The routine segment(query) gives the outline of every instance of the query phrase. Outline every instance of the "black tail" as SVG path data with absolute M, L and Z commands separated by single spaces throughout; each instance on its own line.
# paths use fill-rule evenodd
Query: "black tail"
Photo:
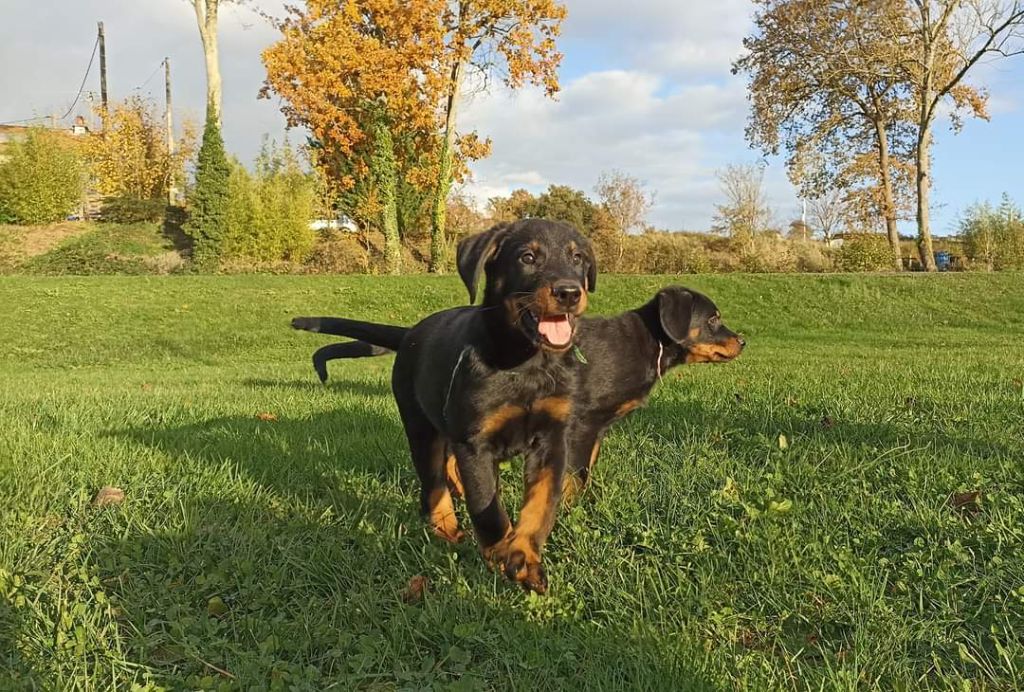
M 292 320 L 292 328 L 320 333 L 346 337 L 358 340 L 393 351 L 397 350 L 409 329 L 405 327 L 332 317 L 297 317 Z
M 321 382 L 326 382 L 328 376 L 326 363 L 332 359 L 371 357 L 385 355 L 398 349 L 409 328 L 404 327 L 332 317 L 297 317 L 292 320 L 292 328 L 358 339 L 354 341 L 328 345 L 317 350 L 313 355 L 313 365 Z
M 391 350 L 361 341 L 352 341 L 348 342 L 331 344 L 318 349 L 312 356 L 313 367 L 322 383 L 328 380 L 327 362 L 335 359 L 372 357 L 390 354 Z

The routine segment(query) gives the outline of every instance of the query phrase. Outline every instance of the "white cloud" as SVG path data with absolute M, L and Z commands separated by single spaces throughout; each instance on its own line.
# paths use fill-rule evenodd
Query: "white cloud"
M 521 187 L 537 192 L 552 184 L 567 184 L 590 193 L 601 171 L 620 169 L 643 180 L 656 197 L 651 222 L 670 228 L 707 228 L 718 192 L 714 171 L 731 159 L 716 148 L 718 141 L 741 139 L 746 106 L 744 91 L 739 81 L 669 84 L 660 76 L 642 71 L 614 70 L 586 74 L 564 85 L 557 101 L 547 100 L 539 90 L 501 91 L 468 102 L 462 121 L 463 130 L 474 128 L 495 140 L 492 157 L 473 165 L 475 179 L 467 191 L 480 200 Z M 749 158 L 739 141 L 740 155 Z

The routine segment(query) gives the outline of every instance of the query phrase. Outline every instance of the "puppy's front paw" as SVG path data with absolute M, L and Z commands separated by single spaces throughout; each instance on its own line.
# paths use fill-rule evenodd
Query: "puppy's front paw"
M 291 325 L 294 329 L 314 332 L 318 332 L 320 321 L 318 318 L 310 317 L 297 317 L 292 319 Z
M 484 557 L 492 569 L 499 568 L 507 579 L 516 582 L 528 590 L 541 594 L 546 593 L 548 586 L 546 575 L 538 552 L 527 538 L 510 534 L 494 545 L 484 549 Z

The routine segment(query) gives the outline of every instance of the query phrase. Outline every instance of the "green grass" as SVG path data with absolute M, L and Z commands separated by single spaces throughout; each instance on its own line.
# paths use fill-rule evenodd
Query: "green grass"
M 93 223 L 85 233 L 72 237 L 45 253 L 7 267 L 8 274 L 14 272 L 41 275 L 93 275 L 128 274 L 132 275 L 162 273 L 167 270 L 154 262 L 159 258 L 175 251 L 172 240 L 163 235 L 160 224 L 150 223 L 119 224 L 113 223 Z M 2 247 L 0 247 L 0 271 L 4 268 Z
M 214 277 L 0 278 L 0 668 L 0 689 L 130 687 L 261 689 L 594 688 L 1016 689 L 1024 685 L 1024 279 L 1021 275 L 867 276 L 729 276 L 684 277 L 716 300 L 730 326 L 747 334 L 749 347 L 734 364 L 678 368 L 656 389 L 648 407 L 616 426 L 606 440 L 591 491 L 558 521 L 545 557 L 551 587 L 549 597 L 529 596 L 487 572 L 471 540 L 453 549 L 429 537 L 416 515 L 416 482 L 388 385 L 390 358 L 334 364 L 330 385 L 317 385 L 307 357 L 325 338 L 289 330 L 286 320 L 295 314 L 341 314 L 401 322 L 465 299 L 454 278 Z M 608 314 L 640 304 L 670 279 L 601 277 L 592 310 Z M 423 602 L 404 604 L 401 593 L 414 575 L 429 577 L 431 588 Z M 125 489 L 125 503 L 100 509 L 90 499 L 105 484 Z M 519 464 L 505 470 L 508 505 L 519 504 Z M 974 491 L 981 499 L 958 508 L 950 498 Z

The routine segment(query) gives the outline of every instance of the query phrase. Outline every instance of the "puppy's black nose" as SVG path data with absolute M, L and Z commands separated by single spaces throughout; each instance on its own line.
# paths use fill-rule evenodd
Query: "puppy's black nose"
M 576 281 L 565 280 L 555 282 L 551 289 L 553 297 L 563 306 L 570 307 L 577 305 L 579 303 L 582 293 L 582 286 Z

